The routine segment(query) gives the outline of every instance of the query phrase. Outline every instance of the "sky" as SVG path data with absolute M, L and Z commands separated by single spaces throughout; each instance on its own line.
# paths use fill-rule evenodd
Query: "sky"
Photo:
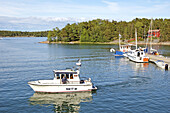
M 87 21 L 95 19 L 104 19 L 120 21 L 130 21 L 136 18 L 149 18 L 147 19 L 156 18 L 165 18 L 170 19 L 170 0 L 0 0 L 0 30 L 25 31 L 40 31 L 51 30 L 56 27 L 63 28 L 66 24 L 71 23 L 69 24 L 80 22 Z

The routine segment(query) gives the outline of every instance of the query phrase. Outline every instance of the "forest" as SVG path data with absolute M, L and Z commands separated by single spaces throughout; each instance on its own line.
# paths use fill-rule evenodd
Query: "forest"
M 68 42 L 74 41 L 85 42 L 110 42 L 118 39 L 119 35 L 120 34 L 122 38 L 120 39 L 124 41 L 135 38 L 135 27 L 137 30 L 137 36 L 140 37 L 141 37 L 141 39 L 147 38 L 147 36 L 148 30 L 152 28 L 154 30 L 158 29 L 160 30 L 160 34 L 159 41 L 161 42 L 170 41 L 170 19 L 152 19 L 152 26 L 151 23 L 151 19 L 141 18 L 143 19 L 136 18 L 129 22 L 123 21 L 118 22 L 113 20 L 112 21 L 99 19 L 93 20 L 86 22 L 75 23 L 71 24 L 67 24 L 64 28 L 60 29 L 57 27 L 52 30 L 48 31 L 48 33 L 47 40 L 50 42 L 55 42 L 59 41 Z M 155 38 L 157 37 L 152 37 Z
M 42 31 L 34 32 L 30 32 L 24 31 L 26 32 L 18 31 L 6 31 L 2 30 L 1 32 L 0 30 L 0 37 L 47 37 L 48 33 L 48 31 Z

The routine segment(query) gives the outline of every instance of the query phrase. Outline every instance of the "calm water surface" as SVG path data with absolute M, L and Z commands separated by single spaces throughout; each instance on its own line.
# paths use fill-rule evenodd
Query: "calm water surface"
M 139 64 L 134 63 L 125 58 L 116 58 L 109 51 L 110 47 L 118 48 L 118 45 L 78 45 L 44 44 L 37 43 L 37 42 L 46 40 L 46 38 L 4 38 L 0 40 L 0 108 L 0 112 L 3 113 L 7 112 L 18 113 L 29 112 L 27 113 L 40 112 L 50 113 L 59 112 L 90 112 L 88 113 L 100 112 L 117 113 L 121 112 L 132 113 L 137 112 L 141 113 L 145 112 L 156 113 L 166 113 L 170 112 L 170 71 L 164 71 L 151 63 Z M 99 89 L 95 92 L 70 93 L 54 94 L 44 94 L 34 93 L 27 83 L 29 81 L 43 79 L 53 79 L 53 69 L 64 69 L 68 67 L 73 67 L 79 57 L 82 61 L 81 76 L 91 77 L 94 83 Z M 170 57 L 170 46 L 153 46 L 157 49 L 164 55 Z

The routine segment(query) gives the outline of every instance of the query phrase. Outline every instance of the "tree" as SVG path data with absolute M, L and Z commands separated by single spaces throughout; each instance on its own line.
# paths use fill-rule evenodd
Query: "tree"
M 52 42 L 52 37 L 51 39 L 52 35 L 52 31 L 49 31 L 48 34 L 47 38 L 49 39 L 46 39 L 50 42 Z

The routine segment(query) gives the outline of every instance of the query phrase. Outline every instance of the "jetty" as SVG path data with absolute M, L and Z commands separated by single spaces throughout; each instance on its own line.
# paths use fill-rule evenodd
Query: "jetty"
M 149 61 L 156 64 L 157 66 L 162 68 L 166 70 L 168 70 L 169 67 L 170 70 L 170 58 L 162 56 L 163 55 L 154 55 L 148 54 L 147 56 L 149 57 Z M 161 64 L 157 63 L 157 61 L 161 61 L 160 60 L 164 62 L 165 63 Z M 167 67 L 165 66 L 166 64 L 167 66 Z
M 150 62 L 154 62 L 158 60 L 163 60 L 164 62 L 169 64 L 170 66 L 170 58 L 158 55 L 152 55 L 148 54 L 147 56 L 150 58 Z

